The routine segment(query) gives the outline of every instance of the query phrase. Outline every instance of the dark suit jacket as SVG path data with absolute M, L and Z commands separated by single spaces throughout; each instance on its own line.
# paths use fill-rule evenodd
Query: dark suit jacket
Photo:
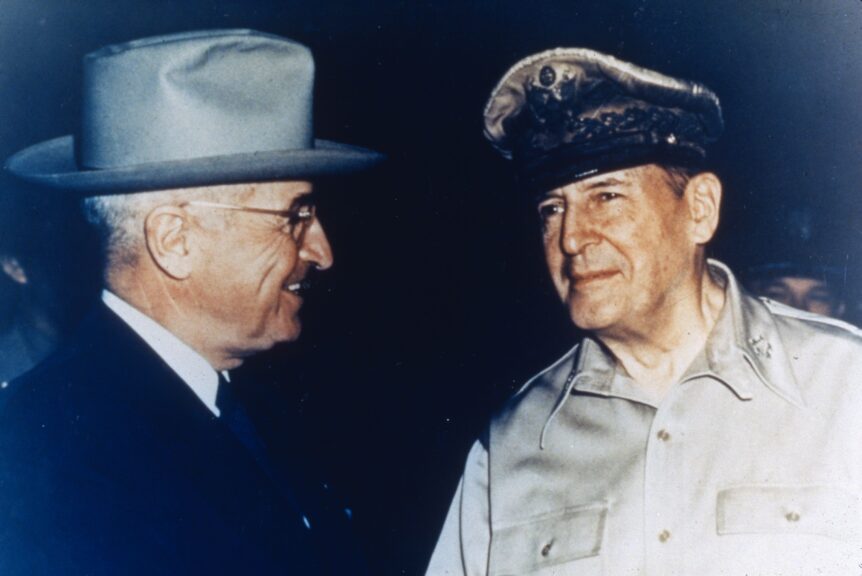
M 0 418 L 0 575 L 201 574 L 359 574 L 344 510 L 328 501 L 321 484 L 308 480 L 305 470 L 276 465 L 277 473 L 264 471 L 220 419 L 214 417 L 181 379 L 126 324 L 102 305 L 85 322 L 74 341 L 30 373 L 10 384 Z

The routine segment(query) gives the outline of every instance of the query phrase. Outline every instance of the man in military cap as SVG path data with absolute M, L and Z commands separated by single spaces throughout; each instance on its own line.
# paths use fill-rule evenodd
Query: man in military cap
M 348 537 L 348 514 L 303 467 L 275 462 L 231 388 L 229 373 L 251 355 L 300 336 L 299 316 L 308 273 L 333 265 L 329 242 L 315 211 L 313 179 L 352 172 L 377 164 L 381 155 L 365 149 L 315 139 L 312 130 L 313 58 L 306 47 L 284 38 L 247 30 L 212 30 L 157 37 L 106 47 L 85 57 L 81 132 L 32 146 L 9 159 L 6 169 L 33 184 L 82 197 L 88 218 L 102 233 L 105 255 L 103 302 L 84 322 L 71 344 L 7 388 L 0 423 L 0 574 L 353 574 L 361 572 Z
M 727 267 L 704 256 L 718 225 L 723 188 L 720 179 L 706 168 L 706 147 L 720 135 L 723 124 L 718 98 L 701 84 L 671 78 L 587 49 L 555 49 L 516 63 L 494 90 L 485 112 L 486 137 L 515 167 L 524 191 L 535 195 L 548 271 L 570 318 L 586 335 L 571 351 L 527 383 L 501 411 L 473 447 L 428 570 L 429 575 L 608 574 L 853 574 L 862 560 L 862 423 L 862 341 L 850 325 L 747 296 Z

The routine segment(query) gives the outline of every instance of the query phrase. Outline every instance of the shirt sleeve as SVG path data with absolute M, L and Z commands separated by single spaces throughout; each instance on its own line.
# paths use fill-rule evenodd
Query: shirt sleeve
M 477 441 L 473 446 L 466 461 L 465 470 L 454 497 L 425 576 L 487 576 L 491 532 L 489 506 L 489 483 L 488 452 L 481 442 Z

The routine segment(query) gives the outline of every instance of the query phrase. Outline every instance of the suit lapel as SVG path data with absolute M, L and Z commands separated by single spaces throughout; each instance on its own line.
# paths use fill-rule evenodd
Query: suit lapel
M 272 551 L 283 550 L 286 542 L 299 543 L 308 541 L 307 520 L 291 487 L 280 474 L 270 475 L 238 439 L 225 422 L 215 417 L 186 384 L 137 334 L 112 312 L 103 307 L 95 312 L 84 326 L 85 335 L 76 341 L 89 349 L 83 351 L 100 359 L 92 358 L 97 376 L 91 380 L 103 399 L 135 429 L 131 456 L 138 462 L 127 464 L 133 475 L 141 467 L 151 468 L 166 479 L 165 485 L 153 492 L 194 514 L 205 509 L 220 521 L 225 529 L 258 547 Z M 296 549 L 292 546 L 290 564 L 297 564 Z M 148 487 L 140 486 L 139 490 L 146 494 Z

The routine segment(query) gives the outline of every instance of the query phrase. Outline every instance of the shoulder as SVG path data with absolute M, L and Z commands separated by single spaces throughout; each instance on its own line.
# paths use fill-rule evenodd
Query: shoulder
M 767 298 L 757 298 L 764 304 L 771 314 L 779 319 L 788 320 L 788 325 L 797 323 L 807 326 L 813 330 L 820 331 L 840 337 L 862 338 L 862 329 L 842 320 L 837 319 L 794 308 Z
M 844 321 L 797 309 L 766 298 L 757 298 L 772 316 L 784 344 L 793 347 L 820 347 L 837 352 L 845 348 L 862 350 L 862 330 L 855 326 Z
M 138 344 L 133 334 L 124 333 L 122 324 L 118 326 L 111 322 L 100 322 L 82 326 L 71 339 L 31 371 L 8 383 L 0 410 L 0 450 L 7 450 L 14 446 L 22 446 L 31 441 L 44 441 L 48 447 L 60 437 L 65 445 L 72 435 L 79 435 L 82 430 L 97 430 L 100 423 L 115 421 L 132 390 L 131 383 L 145 378 L 160 366 L 159 359 L 145 349 L 146 344 Z
M 8 386 L 10 401 L 17 402 L 24 398 L 46 398 L 51 395 L 66 395 L 74 393 L 79 385 L 86 382 L 92 386 L 103 379 L 101 375 L 114 370 L 117 365 L 126 362 L 129 349 L 128 339 L 123 336 L 115 326 L 107 324 L 103 326 L 82 326 L 76 333 L 33 369 L 10 382 Z
M 7 396 L 3 407 L 5 414 L 1 417 L 5 424 L 19 420 L 32 410 L 37 409 L 48 410 L 51 405 L 64 402 L 70 395 L 74 394 L 85 378 L 86 373 L 92 374 L 100 368 L 76 350 L 77 346 L 63 346 L 30 371 L 8 383 L 6 387 Z
M 836 417 L 837 411 L 846 410 L 857 412 L 862 402 L 862 388 L 859 381 L 862 376 L 862 331 L 849 323 L 796 309 L 767 299 L 758 299 L 758 303 L 766 309 L 772 318 L 783 356 L 805 402 L 811 408 Z

